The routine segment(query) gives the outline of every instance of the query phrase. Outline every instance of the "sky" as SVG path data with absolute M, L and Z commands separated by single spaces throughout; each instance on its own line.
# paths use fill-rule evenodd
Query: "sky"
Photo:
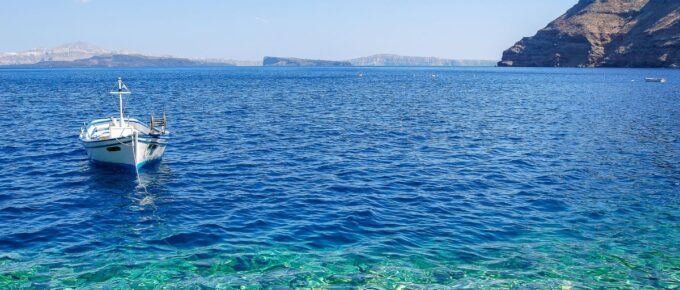
M 85 41 L 107 49 L 136 51 L 156 55 L 253 60 L 258 60 L 265 56 L 278 56 L 341 60 L 381 53 L 390 53 L 414 56 L 432 56 L 457 59 L 500 59 L 502 52 L 524 36 L 530 36 L 576 4 L 577 0 L 288 0 L 252 0 L 248 1 L 210 0 L 177 1 L 147 0 L 137 1 L 119 0 L 3 0 L 0 6 L 0 52 L 15 52 L 35 48 L 48 48 L 75 41 Z

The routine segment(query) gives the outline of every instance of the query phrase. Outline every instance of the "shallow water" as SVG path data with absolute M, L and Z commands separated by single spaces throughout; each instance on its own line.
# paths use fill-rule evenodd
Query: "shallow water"
M 679 288 L 680 284 L 680 71 L 617 69 L 380 68 L 213 68 L 205 69 L 148 69 L 0 70 L 0 165 L 0 288 L 230 288 L 234 287 L 259 288 L 450 288 Z M 116 98 L 107 94 L 121 75 L 134 93 L 128 104 L 130 115 L 146 120 L 150 112 L 167 113 L 172 138 L 162 164 L 142 171 L 138 182 L 134 174 L 91 167 L 77 138 L 81 124 L 94 118 L 116 115 Z M 645 76 L 664 76 L 669 83 L 644 83 Z

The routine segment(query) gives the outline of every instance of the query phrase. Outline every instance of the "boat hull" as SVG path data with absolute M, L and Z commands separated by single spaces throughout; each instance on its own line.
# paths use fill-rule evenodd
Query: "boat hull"
M 645 78 L 645 81 L 648 82 L 665 83 L 666 81 L 666 79 L 664 78 Z
M 135 138 L 130 136 L 122 138 L 96 141 L 82 141 L 91 162 L 134 167 L 140 168 L 147 164 L 161 159 L 164 153 L 167 144 L 167 140 L 163 138 L 147 137 L 149 136 Z

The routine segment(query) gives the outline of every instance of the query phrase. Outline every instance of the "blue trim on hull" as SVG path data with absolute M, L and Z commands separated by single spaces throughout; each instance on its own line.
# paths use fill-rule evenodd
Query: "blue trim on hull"
M 169 138 L 169 132 L 162 134 L 152 134 L 152 132 L 148 132 L 138 136 L 139 138 L 146 139 L 160 139 L 156 142 L 166 143 L 166 145 Z M 89 128 L 101 124 L 110 123 L 112 122 L 111 118 L 105 118 L 103 119 L 99 119 L 92 121 L 85 126 L 87 132 L 89 132 Z M 110 139 L 100 140 L 88 140 L 81 138 L 79 139 L 84 143 L 91 143 L 108 141 L 112 140 L 117 139 L 131 138 L 131 136 L 124 137 Z M 150 129 L 147 125 L 135 118 L 125 118 L 126 122 L 139 124 L 145 128 Z M 108 128 L 102 130 L 105 132 L 110 131 Z
M 148 144 L 153 144 L 158 145 L 167 146 L 168 143 L 167 142 L 163 142 L 147 141 L 139 140 L 139 143 Z
M 112 121 L 111 118 L 105 118 L 103 119 L 97 119 L 86 124 L 89 125 L 96 125 L 100 124 L 109 123 Z M 148 127 L 148 126 L 137 119 L 135 118 L 125 118 L 124 120 L 127 122 L 137 123 L 146 126 L 144 127 Z
M 88 146 L 88 144 L 84 144 L 84 148 L 90 149 L 95 148 L 102 148 L 112 146 L 120 145 L 124 145 L 133 141 L 129 140 L 127 141 L 120 141 L 113 143 L 104 145 L 92 146 Z M 111 140 L 103 140 L 106 141 L 113 141 Z M 102 141 L 96 141 L 99 142 L 104 142 Z
M 102 148 L 112 146 L 121 145 L 125 145 L 132 142 L 132 140 L 131 140 L 112 142 L 110 144 L 102 145 L 94 145 L 96 146 L 89 145 L 96 142 L 113 141 L 117 141 L 114 139 L 109 139 L 107 140 L 98 141 L 87 143 L 84 142 L 83 146 L 86 148 L 90 149 L 95 148 Z M 163 142 L 146 140 L 138 139 L 139 143 L 150 144 L 154 144 L 166 146 L 169 142 Z
M 149 168 L 157 165 L 161 163 L 160 162 L 162 158 L 157 158 L 155 159 L 144 161 L 137 165 L 137 169 L 140 170 L 141 170 L 144 168 Z

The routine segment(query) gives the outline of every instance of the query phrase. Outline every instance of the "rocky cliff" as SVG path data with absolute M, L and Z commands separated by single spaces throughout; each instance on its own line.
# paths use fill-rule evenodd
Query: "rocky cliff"
M 560 67 L 680 67 L 680 0 L 580 0 L 574 7 L 539 31 L 535 36 L 524 38 L 503 53 L 499 66 L 537 66 Z

